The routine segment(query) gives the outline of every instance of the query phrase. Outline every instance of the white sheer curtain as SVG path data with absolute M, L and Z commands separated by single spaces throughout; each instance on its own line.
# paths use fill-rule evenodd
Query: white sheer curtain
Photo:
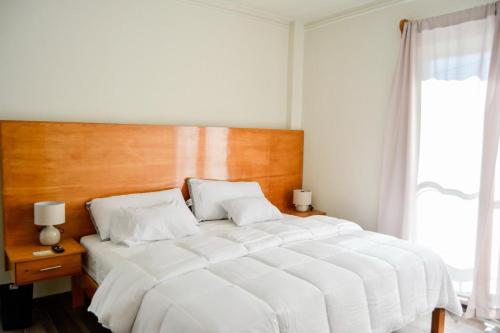
M 500 318 L 499 248 L 500 238 L 500 211 L 500 179 L 500 162 L 497 164 L 500 127 L 500 21 L 497 12 L 500 7 L 499 2 L 444 16 L 408 23 L 404 29 L 398 66 L 394 81 L 385 144 L 378 225 L 379 231 L 415 241 L 431 248 L 441 255 L 447 264 L 457 291 L 465 297 L 470 297 L 467 314 L 488 318 Z M 499 176 L 495 177 L 497 167 Z

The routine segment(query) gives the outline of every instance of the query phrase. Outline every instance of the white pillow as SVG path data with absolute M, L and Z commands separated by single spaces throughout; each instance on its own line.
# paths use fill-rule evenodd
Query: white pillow
M 192 210 L 199 221 L 223 219 L 227 218 L 227 214 L 221 204 L 223 201 L 243 197 L 265 197 L 258 182 L 233 182 L 213 180 L 207 180 L 190 178 L 187 181 L 192 203 Z
M 110 230 L 110 238 L 113 243 L 120 244 L 124 244 L 128 246 L 134 246 L 145 242 L 169 239 L 175 239 L 167 224 L 162 213 L 161 205 L 137 208 L 119 208 L 111 215 Z
M 173 188 L 175 189 L 153 192 L 132 194 L 93 199 L 89 203 L 89 210 L 97 232 L 102 240 L 107 240 L 110 236 L 110 231 L 109 233 L 112 213 L 120 208 L 139 207 L 147 207 L 162 203 L 168 203 L 174 201 L 185 203 L 181 191 L 177 188 Z
M 222 205 L 227 212 L 229 217 L 236 225 L 241 226 L 248 225 L 253 223 L 283 219 L 281 212 L 264 197 L 245 197 L 224 201 L 223 200 Z
M 161 204 L 148 207 L 130 208 L 119 208 L 112 214 L 110 228 L 110 237 L 112 242 L 132 246 L 146 242 L 178 238 L 195 234 L 199 232 L 198 223 L 195 218 L 185 204 L 173 201 L 168 204 Z

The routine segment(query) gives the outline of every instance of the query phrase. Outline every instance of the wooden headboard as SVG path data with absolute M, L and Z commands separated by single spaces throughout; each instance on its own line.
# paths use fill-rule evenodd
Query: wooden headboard
M 66 223 L 60 226 L 64 229 L 63 237 L 81 237 L 95 232 L 85 208 L 85 202 L 93 198 L 113 195 L 181 187 L 187 198 L 186 177 L 234 180 L 258 180 L 268 199 L 281 209 L 291 205 L 292 189 L 302 187 L 303 145 L 303 131 L 285 130 L 196 127 L 158 125 L 129 125 L 45 122 L 1 121 L 0 127 L 3 206 L 4 238 L 5 245 L 25 244 L 36 240 L 39 232 L 33 223 L 33 203 L 38 201 L 57 200 L 66 202 Z

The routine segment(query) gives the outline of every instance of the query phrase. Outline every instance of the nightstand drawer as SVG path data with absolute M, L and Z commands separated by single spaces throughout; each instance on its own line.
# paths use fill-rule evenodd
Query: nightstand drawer
M 15 279 L 17 284 L 24 284 L 47 279 L 63 276 L 75 275 L 81 273 L 81 254 L 74 254 L 76 255 L 61 256 L 30 261 L 22 262 L 15 264 Z

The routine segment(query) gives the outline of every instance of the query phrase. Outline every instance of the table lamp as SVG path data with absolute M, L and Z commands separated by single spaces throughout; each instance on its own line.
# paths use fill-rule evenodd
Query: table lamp
M 312 200 L 312 192 L 310 191 L 305 190 L 301 189 L 297 189 L 293 191 L 293 203 L 295 206 L 297 211 L 302 212 L 308 211 L 310 207 Z
M 43 202 L 38 202 L 34 204 L 34 225 L 45 226 L 41 231 L 39 237 L 40 243 L 43 245 L 54 245 L 60 242 L 60 231 L 53 225 L 57 225 L 65 223 L 65 203 L 60 201 L 47 201 Z

